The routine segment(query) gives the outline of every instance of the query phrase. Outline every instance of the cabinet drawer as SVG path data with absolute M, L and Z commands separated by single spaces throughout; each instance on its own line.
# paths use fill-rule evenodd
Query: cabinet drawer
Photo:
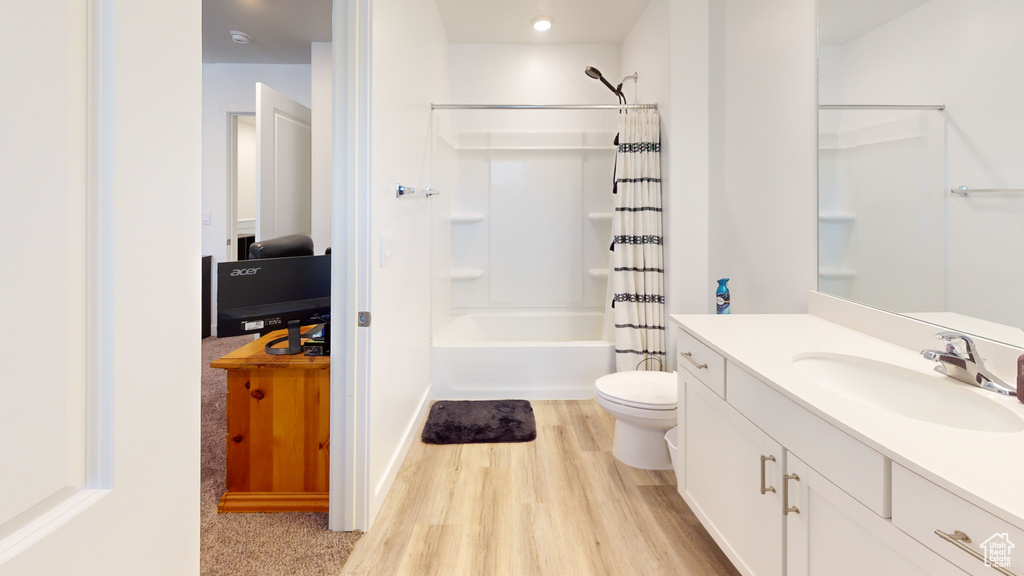
M 883 518 L 890 516 L 890 460 L 807 410 L 730 361 L 727 366 L 728 380 L 728 392 L 726 400 L 748 419 L 789 450 L 800 455 L 805 462 L 865 506 Z
M 1024 530 L 989 513 L 897 464 L 892 465 L 892 521 L 894 525 L 968 573 L 983 576 L 991 576 L 998 573 L 984 564 L 987 557 L 995 565 L 1001 558 L 1009 561 L 1002 566 L 1012 574 L 1024 574 L 1024 553 L 1013 551 L 1013 546 L 1024 544 Z M 952 536 L 958 531 L 966 535 L 971 542 L 961 541 L 962 545 L 981 555 L 979 559 L 938 535 L 937 530 Z
M 682 367 L 718 394 L 721 398 L 725 399 L 725 359 L 719 354 L 701 342 L 684 330 L 679 330 L 677 337 L 677 348 L 678 352 L 677 365 Z

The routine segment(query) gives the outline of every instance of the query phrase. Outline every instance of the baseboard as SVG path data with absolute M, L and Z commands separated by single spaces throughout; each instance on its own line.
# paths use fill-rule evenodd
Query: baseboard
M 371 529 L 378 514 L 411 447 L 413 442 L 419 439 L 422 426 L 425 421 L 428 410 L 433 400 L 432 395 L 432 387 L 428 386 L 420 400 L 416 415 L 407 426 L 401 446 L 396 450 L 387 466 L 387 472 L 374 489 L 372 493 L 365 530 Z

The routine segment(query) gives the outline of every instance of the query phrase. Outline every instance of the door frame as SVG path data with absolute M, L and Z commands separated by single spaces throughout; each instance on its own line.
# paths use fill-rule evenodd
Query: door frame
M 228 148 L 227 223 L 226 227 L 227 235 L 227 253 L 224 261 L 229 262 L 237 260 L 237 246 L 238 228 L 237 223 L 238 201 L 238 142 L 237 133 L 239 117 L 255 117 L 255 112 L 227 112 L 228 131 Z M 256 213 L 255 218 L 258 220 L 260 214 Z
M 370 386 L 369 361 L 369 328 L 357 326 L 359 310 L 370 311 L 371 259 L 370 223 L 372 193 L 370 189 L 371 157 L 370 151 L 371 35 L 372 16 L 370 0 L 333 0 L 332 57 L 333 77 L 332 194 L 332 303 L 335 319 L 331 382 L 331 443 L 332 447 L 329 526 L 333 530 L 369 529 L 369 437 L 368 414 Z

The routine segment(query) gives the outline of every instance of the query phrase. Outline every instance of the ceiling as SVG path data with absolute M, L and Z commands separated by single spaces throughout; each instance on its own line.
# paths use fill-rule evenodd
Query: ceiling
M 450 43 L 535 44 L 549 43 L 554 44 L 621 43 L 650 0 L 435 0 Z M 203 63 L 272 63 L 293 64 L 310 62 L 310 41 L 331 41 L 332 0 L 203 0 Z M 541 33 L 532 29 L 531 20 L 541 16 L 552 18 L 554 25 L 548 32 Z M 236 45 L 228 34 L 232 30 L 240 30 L 252 36 L 249 45 Z
M 931 0 L 818 0 L 819 26 L 819 42 L 823 45 L 843 45 L 925 4 Z
M 621 43 L 650 0 L 435 0 L 450 43 L 457 44 L 491 43 L 496 44 L 530 44 L 547 43 L 556 44 Z M 542 16 L 552 18 L 553 26 L 548 32 L 536 32 L 531 26 L 532 19 Z
M 310 64 L 310 42 L 330 41 L 332 32 L 332 0 L 203 0 L 203 63 L 259 63 Z M 252 36 L 248 45 L 235 44 L 228 33 L 232 30 L 242 31 Z

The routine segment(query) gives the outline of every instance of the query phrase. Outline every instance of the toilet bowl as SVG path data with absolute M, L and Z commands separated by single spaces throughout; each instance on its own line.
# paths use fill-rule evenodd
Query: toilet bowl
M 615 418 L 613 453 L 618 460 L 634 468 L 650 470 L 673 470 L 668 448 L 664 438 L 666 431 L 677 425 L 677 383 L 675 373 L 648 371 L 636 371 L 610 374 L 597 379 L 595 383 L 595 401 Z

